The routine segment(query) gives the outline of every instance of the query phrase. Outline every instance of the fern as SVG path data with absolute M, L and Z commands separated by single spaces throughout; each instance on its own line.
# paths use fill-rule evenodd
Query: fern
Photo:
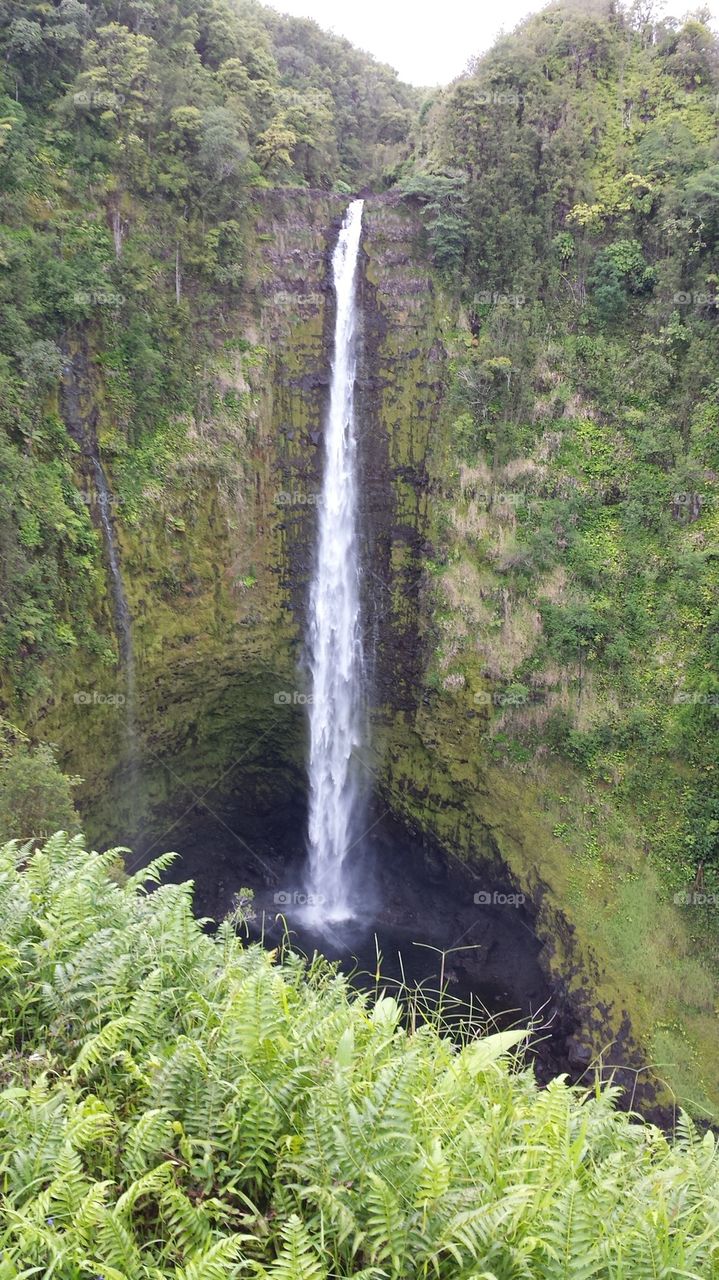
M 260 1275 L 271 1280 L 326 1280 L 327 1271 L 318 1256 L 312 1241 L 303 1223 L 297 1215 L 292 1215 L 281 1231 L 282 1248 L 276 1260 L 267 1271 L 261 1270 Z
M 288 1280 L 595 1280 L 648 1280 L 652 1277 L 719 1280 L 719 1156 L 713 1134 L 699 1136 L 686 1116 L 679 1118 L 676 1141 L 615 1111 L 616 1090 L 575 1090 L 560 1078 L 541 1091 L 516 1056 L 524 1033 L 487 1037 L 458 1050 L 430 1023 L 411 1036 L 403 1030 L 397 1001 L 350 995 L 345 980 L 321 959 L 307 966 L 291 952 L 281 959 L 241 943 L 225 925 L 213 939 L 193 920 L 189 887 L 157 884 L 167 863 L 161 858 L 148 875 L 116 883 L 117 852 L 88 856 L 81 840 L 59 835 L 38 851 L 15 844 L 0 849 L 0 904 L 4 927 L 0 958 L 0 1016 L 7 1030 L 0 1107 L 0 1280 L 47 1276 L 58 1280 L 231 1280 L 243 1274 Z
M 158 1155 L 172 1145 L 174 1135 L 169 1111 L 161 1108 L 151 1108 L 141 1113 L 135 1124 L 129 1128 L 125 1135 L 122 1160 L 123 1168 L 130 1177 L 135 1178 L 153 1166 Z
M 172 1241 L 174 1247 L 182 1255 L 189 1255 L 207 1248 L 211 1238 L 211 1227 L 207 1212 L 201 1205 L 195 1205 L 181 1188 L 173 1185 L 164 1190 L 159 1201 L 160 1214 Z
M 184 1267 L 179 1268 L 175 1274 L 178 1280 L 232 1280 L 246 1268 L 246 1261 L 242 1258 L 243 1238 L 236 1237 L 216 1241 L 201 1252 L 188 1259 Z
M 589 1280 L 600 1273 L 603 1266 L 596 1247 L 597 1221 L 581 1194 L 580 1184 L 573 1179 L 565 1186 L 557 1190 L 553 1198 L 553 1207 L 549 1224 L 549 1239 L 547 1243 L 547 1253 L 552 1262 L 547 1268 L 547 1280 Z
M 144 1280 L 141 1255 L 131 1227 L 124 1222 L 122 1213 L 117 1210 L 98 1206 L 96 1219 L 94 1223 L 94 1250 L 96 1262 L 96 1269 L 100 1271 L 107 1266 L 114 1268 L 128 1280 Z

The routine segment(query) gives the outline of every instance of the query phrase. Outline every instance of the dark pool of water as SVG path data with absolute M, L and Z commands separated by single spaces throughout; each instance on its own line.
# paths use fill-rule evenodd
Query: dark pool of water
M 307 918 L 304 872 L 304 818 L 299 808 L 265 815 L 262 822 L 240 821 L 237 813 L 193 811 L 147 851 L 149 856 L 173 848 L 180 854 L 171 876 L 194 881 L 197 914 L 217 920 L 228 914 L 241 887 L 253 890 L 253 917 L 247 927 L 249 937 L 272 946 L 284 943 L 310 957 L 315 951 L 338 963 L 360 989 L 402 995 L 412 1017 L 420 1019 L 440 1002 L 443 1016 L 453 1025 L 494 1028 L 534 1024 L 537 1029 L 533 1057 L 541 1079 L 567 1069 L 565 1043 L 572 1030 L 539 963 L 540 947 L 527 906 L 517 902 L 511 886 L 486 870 L 469 873 L 464 865 L 383 812 L 351 854 L 356 915 L 350 920 L 325 926 Z

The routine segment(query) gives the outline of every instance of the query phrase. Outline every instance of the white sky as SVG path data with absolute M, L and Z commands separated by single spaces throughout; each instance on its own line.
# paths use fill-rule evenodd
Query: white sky
M 404 81 L 423 86 L 447 83 L 461 73 L 470 57 L 489 48 L 501 30 L 510 31 L 527 15 L 543 7 L 542 0 L 392 0 L 270 0 L 274 8 L 297 16 L 314 18 L 321 26 L 347 37 L 355 44 L 396 68 Z M 689 9 L 699 7 L 703 0 L 659 0 L 658 9 L 680 16 Z M 719 0 L 708 0 L 715 22 L 719 16 Z

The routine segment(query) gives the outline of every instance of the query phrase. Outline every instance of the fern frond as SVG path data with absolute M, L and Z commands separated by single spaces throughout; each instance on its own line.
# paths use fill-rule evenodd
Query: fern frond
M 231 1238 L 213 1242 L 206 1248 L 190 1257 L 182 1268 L 176 1271 L 177 1280 L 231 1280 L 247 1267 L 248 1263 L 242 1256 L 243 1243 L 254 1240 L 252 1236 L 236 1236 Z
M 178 858 L 178 853 L 168 852 L 153 859 L 139 870 L 127 878 L 125 885 L 126 892 L 131 893 L 142 890 L 146 884 L 160 885 L 164 873 L 169 869 Z M 123 849 L 122 853 L 129 852 Z
M 282 1248 L 278 1256 L 269 1269 L 259 1273 L 268 1280 L 326 1280 L 327 1272 L 318 1255 L 302 1221 L 297 1215 L 292 1215 L 281 1230 Z
M 157 1156 L 171 1147 L 173 1139 L 172 1121 L 169 1111 L 161 1108 L 152 1108 L 142 1112 L 135 1124 L 126 1132 L 122 1160 L 123 1168 L 132 1178 L 136 1178 L 155 1165 Z
M 211 1227 L 207 1210 L 201 1205 L 194 1205 L 182 1189 L 175 1185 L 164 1188 L 159 1200 L 160 1212 L 173 1246 L 182 1255 L 192 1254 L 207 1248 L 211 1238 Z

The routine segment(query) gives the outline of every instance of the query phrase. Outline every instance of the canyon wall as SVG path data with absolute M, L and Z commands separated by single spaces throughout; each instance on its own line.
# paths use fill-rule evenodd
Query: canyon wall
M 329 260 L 346 198 L 320 192 L 270 191 L 258 195 L 252 230 L 249 277 L 222 317 L 233 339 L 218 344 L 206 368 L 207 402 L 185 425 L 187 439 L 161 487 L 150 495 L 150 514 L 134 525 L 110 508 L 132 633 L 135 679 L 132 734 L 128 730 L 126 671 L 100 653 L 52 672 L 51 696 L 35 709 L 35 728 L 64 748 L 64 765 L 84 778 L 80 798 L 90 836 L 99 843 L 121 842 L 155 854 L 210 820 L 223 839 L 221 876 L 237 888 L 252 851 L 260 846 L 268 876 L 275 860 L 301 853 L 305 803 L 306 676 L 302 641 L 322 459 L 321 443 L 333 317 Z M 598 952 L 573 913 L 567 862 L 552 833 L 553 816 L 539 792 L 511 769 L 496 767 L 481 741 L 488 713 L 465 691 L 429 679 L 439 624 L 431 582 L 433 529 L 446 465 L 450 411 L 446 399 L 448 341 L 457 318 L 428 266 L 418 215 L 391 195 L 366 201 L 360 272 L 362 327 L 359 356 L 360 498 L 367 651 L 371 665 L 373 737 L 362 762 L 386 806 L 426 841 L 427 857 L 469 886 L 525 893 L 561 1013 L 582 1027 L 567 1046 L 568 1064 L 579 1074 L 592 1063 L 623 1064 L 618 1079 L 648 1107 L 668 1099 L 643 1070 L 653 1010 L 645 995 L 627 983 L 612 954 Z M 63 413 L 78 446 L 78 483 L 92 495 L 94 461 L 100 460 L 113 489 L 112 420 L 90 331 L 69 348 Z M 106 573 L 97 575 L 96 623 L 108 633 L 117 625 L 117 598 Z M 202 860 L 189 861 L 191 873 L 202 878 Z

